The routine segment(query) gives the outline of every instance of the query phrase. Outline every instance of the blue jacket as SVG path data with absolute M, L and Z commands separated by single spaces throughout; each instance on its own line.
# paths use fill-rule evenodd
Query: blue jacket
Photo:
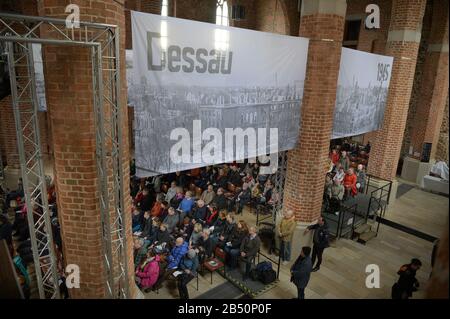
M 175 246 L 168 257 L 169 264 L 168 265 L 169 270 L 170 269 L 175 269 L 179 266 L 180 262 L 183 257 L 188 251 L 189 247 L 187 242 L 185 242 L 180 246 Z
M 179 210 L 180 209 L 185 213 L 189 213 L 194 205 L 194 199 L 191 198 L 191 199 L 184 198 L 181 202 L 179 206 Z
M 179 268 L 182 270 L 183 270 L 187 269 L 191 271 L 194 276 L 196 276 L 198 267 L 199 265 L 198 257 L 196 256 L 192 259 L 191 259 L 186 255 L 181 260 Z

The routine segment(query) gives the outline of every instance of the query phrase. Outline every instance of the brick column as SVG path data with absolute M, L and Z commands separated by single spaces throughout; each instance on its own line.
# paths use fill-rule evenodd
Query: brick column
M 45 46 L 47 99 L 52 131 L 59 218 L 62 228 L 63 249 L 66 264 L 77 264 L 80 268 L 80 289 L 71 289 L 70 293 L 72 298 L 102 298 L 106 296 L 105 286 L 106 274 L 103 263 L 102 232 L 97 185 L 98 178 L 95 160 L 95 142 L 90 49 L 81 47 L 59 46 Z M 130 211 L 130 203 L 128 182 L 129 178 L 129 167 L 128 120 L 126 104 L 125 57 L 125 25 L 123 0 L 105 0 L 76 2 L 80 7 L 80 20 L 119 25 L 121 38 L 121 99 L 123 122 L 122 144 L 124 149 L 125 212 Z M 45 0 L 40 2 L 39 15 L 65 18 L 64 8 L 72 1 Z M 135 297 L 136 291 L 134 282 L 131 218 L 125 218 L 127 234 L 128 263 L 131 298 Z
M 385 54 L 394 57 L 394 61 L 393 65 L 387 102 L 382 129 L 376 133 L 374 139 L 370 141 L 373 146 L 371 152 L 368 167 L 368 172 L 373 175 L 390 180 L 394 179 L 396 175 L 396 171 L 404 133 L 413 83 L 418 51 L 421 34 L 422 21 L 425 9 L 426 0 L 393 0 L 391 15 L 391 20 Z
M 14 117 L 12 104 L 11 95 L 10 95 L 0 100 L 0 147 L 2 156 L 6 160 L 6 164 L 9 168 L 16 169 L 20 168 L 19 158 L 17 145 L 16 130 Z
M 416 151 L 421 154 L 424 143 L 432 143 L 432 149 L 431 158 L 435 158 L 441 124 L 443 118 L 448 88 L 448 8 L 449 4 L 447 0 L 435 0 L 433 3 L 433 10 L 431 30 L 428 43 L 428 47 L 423 68 L 423 73 L 418 102 L 416 111 L 411 128 L 411 145 L 413 148 L 413 155 Z
M 299 142 L 296 148 L 288 152 L 287 173 L 284 192 L 284 203 L 285 209 L 292 209 L 296 214 L 296 220 L 304 222 L 310 222 L 320 216 L 326 169 L 333 122 L 337 83 L 340 61 L 346 9 L 346 0 L 307 0 L 302 2 L 302 13 L 300 25 L 300 36 L 309 38 L 308 58 L 302 105 Z

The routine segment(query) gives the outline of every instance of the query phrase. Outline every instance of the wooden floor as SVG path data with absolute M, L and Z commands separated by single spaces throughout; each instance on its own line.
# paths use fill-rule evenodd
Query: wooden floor
M 396 273 L 401 265 L 408 262 L 413 257 L 421 259 L 423 266 L 417 276 L 422 288 L 426 286 L 430 272 L 430 259 L 432 244 L 426 241 L 382 225 L 378 237 L 371 240 L 365 246 L 354 241 L 346 239 L 341 239 L 333 243 L 331 247 L 325 250 L 323 262 L 321 268 L 318 272 L 312 273 L 310 282 L 305 292 L 306 298 L 348 298 L 352 299 L 363 298 L 379 299 L 390 298 L 390 288 L 397 278 Z M 292 298 L 296 296 L 296 287 L 289 283 L 289 266 L 282 266 L 280 277 L 280 284 L 258 298 Z M 367 274 L 365 270 L 368 264 L 375 264 L 379 266 L 380 272 L 380 289 L 367 289 L 365 283 Z M 423 297 L 423 292 L 419 292 L 413 297 L 418 298 Z
M 449 215 L 449 198 L 444 196 L 424 191 L 416 187 L 413 188 L 397 199 L 388 207 L 385 218 L 425 233 L 432 236 L 440 238 L 447 224 Z

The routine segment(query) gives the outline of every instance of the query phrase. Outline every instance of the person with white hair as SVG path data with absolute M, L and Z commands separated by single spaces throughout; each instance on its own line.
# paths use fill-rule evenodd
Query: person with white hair
M 199 265 L 198 257 L 196 251 L 193 249 L 189 249 L 182 259 L 179 265 L 178 270 L 183 272 L 177 276 L 177 283 L 180 299 L 189 299 L 189 295 L 187 285 L 191 280 L 197 276 L 197 272 Z
M 292 210 L 288 210 L 283 213 L 283 217 L 281 221 L 277 227 L 278 235 L 280 238 L 280 256 L 283 264 L 287 264 L 291 258 L 291 245 L 293 237 L 294 232 L 296 227 L 296 223 L 294 214 Z

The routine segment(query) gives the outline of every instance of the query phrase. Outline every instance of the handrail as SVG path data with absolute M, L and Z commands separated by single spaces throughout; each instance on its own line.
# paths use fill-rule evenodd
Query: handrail
M 256 209 L 256 226 L 257 226 L 263 221 L 269 219 L 273 217 L 275 220 L 275 216 L 272 216 L 272 213 L 268 214 L 269 215 L 265 217 L 260 219 L 260 211 L 259 207 L 269 207 L 265 204 L 257 204 Z
M 357 203 L 354 203 L 353 205 L 349 207 L 345 206 L 340 206 L 345 208 L 339 213 L 343 216 L 341 217 L 340 218 L 339 235 L 339 239 L 342 235 L 343 230 L 345 225 L 344 226 L 343 222 L 347 213 L 350 213 L 352 216 L 352 224 L 351 229 L 353 233 L 357 212 Z

